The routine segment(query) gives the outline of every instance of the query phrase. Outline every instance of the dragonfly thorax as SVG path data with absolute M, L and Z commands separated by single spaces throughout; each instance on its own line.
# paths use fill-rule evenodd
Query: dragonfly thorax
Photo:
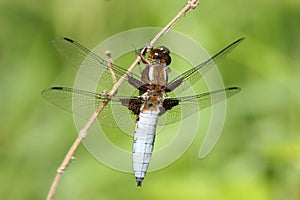
M 142 73 L 142 81 L 147 84 L 158 85 L 166 85 L 168 82 L 168 75 L 170 71 L 170 68 L 164 63 L 156 62 L 152 62 L 154 63 L 149 64 L 148 63 Z

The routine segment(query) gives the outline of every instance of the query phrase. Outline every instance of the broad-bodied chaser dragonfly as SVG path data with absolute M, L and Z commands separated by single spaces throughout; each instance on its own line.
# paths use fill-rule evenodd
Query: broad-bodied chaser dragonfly
M 174 96 L 174 91 L 178 94 L 194 84 L 202 78 L 203 74 L 212 68 L 216 62 L 242 42 L 243 38 L 237 40 L 213 56 L 195 67 L 179 75 L 169 82 L 168 78 L 169 72 L 169 65 L 171 62 L 170 52 L 168 48 L 161 46 L 151 50 L 147 57 L 141 54 L 142 60 L 146 65 L 140 76 L 128 71 L 117 65 L 113 65 L 113 70 L 119 79 L 123 74 L 128 73 L 127 80 L 127 85 L 138 90 L 139 95 L 133 96 L 128 95 L 127 97 L 114 95 L 111 99 L 112 104 L 124 106 L 130 110 L 132 115 L 136 115 L 136 125 L 134 133 L 134 138 L 132 150 L 132 156 L 133 170 L 136 178 L 137 186 L 141 186 L 149 165 L 152 155 L 156 132 L 156 128 L 159 117 L 166 114 L 170 115 L 165 122 L 165 124 L 171 124 L 191 115 L 199 110 L 203 109 L 210 106 L 212 103 L 211 99 L 214 99 L 214 103 L 224 100 L 224 92 L 227 98 L 239 92 L 241 88 L 235 87 L 231 87 L 196 95 L 186 96 Z M 109 90 L 112 85 L 111 79 L 111 72 L 109 68 L 110 63 L 76 42 L 70 39 L 61 37 L 56 37 L 53 42 L 58 51 L 68 60 L 78 67 L 82 64 L 92 76 L 97 76 L 101 74 L 100 84 Z M 42 91 L 42 96 L 52 103 L 66 110 L 74 113 L 80 115 L 80 112 L 72 109 L 72 101 L 74 100 L 82 102 L 82 110 L 88 107 L 97 107 L 108 96 L 102 93 L 96 93 L 65 87 L 53 87 Z M 98 118 L 101 125 L 108 126 L 117 126 L 111 115 L 104 115 L 101 112 Z

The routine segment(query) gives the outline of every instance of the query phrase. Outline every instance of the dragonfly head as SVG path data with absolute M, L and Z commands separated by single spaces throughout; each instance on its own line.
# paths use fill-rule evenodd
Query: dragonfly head
M 171 62 L 170 52 L 169 49 L 163 46 L 160 46 L 152 50 L 151 51 L 149 55 L 150 58 L 153 59 L 160 60 L 160 62 L 165 63 L 167 64 L 165 65 L 169 65 Z

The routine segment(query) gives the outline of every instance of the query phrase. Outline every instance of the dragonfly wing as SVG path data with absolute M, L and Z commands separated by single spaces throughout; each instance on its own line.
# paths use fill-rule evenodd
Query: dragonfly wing
M 47 100 L 57 106 L 67 111 L 72 113 L 85 119 L 89 119 L 106 97 L 106 95 L 102 94 L 98 94 L 86 91 L 80 90 L 64 87 L 51 87 L 53 88 L 46 89 L 42 91 L 42 96 Z M 130 112 L 127 107 L 122 105 L 120 100 L 118 97 L 114 97 L 104 108 L 98 116 L 98 120 L 101 125 L 111 127 L 115 127 L 124 128 L 133 127 L 136 118 Z M 122 97 L 123 101 L 126 97 Z
M 187 87 L 190 87 L 201 79 L 205 73 L 206 73 L 211 69 L 212 69 L 216 62 L 220 60 L 241 43 L 244 39 L 245 38 L 240 38 L 234 42 L 229 45 L 225 48 L 207 60 L 193 68 L 174 78 L 173 80 L 168 83 L 167 88 L 171 91 L 175 90 L 173 92 L 177 95 L 184 91 Z
M 174 107 L 170 108 L 159 121 L 159 125 L 165 125 L 173 123 L 180 121 L 193 114 L 216 103 L 220 102 L 238 93 L 241 89 L 237 87 L 229 87 L 231 88 L 227 88 L 214 91 L 200 94 L 192 96 L 188 96 L 175 98 L 167 98 L 165 101 L 173 102 Z
M 84 74 L 88 78 L 92 80 L 100 83 L 101 89 L 106 90 L 110 90 L 113 85 L 113 81 L 111 73 L 109 67 L 111 63 L 102 58 L 93 52 L 92 52 L 85 47 L 78 43 L 70 39 L 62 37 L 55 37 L 52 42 L 60 54 L 68 60 L 75 68 L 80 69 L 80 72 Z M 126 73 L 132 79 L 139 81 L 141 77 L 133 73 L 128 73 L 128 71 L 119 66 L 114 64 L 113 66 L 113 70 L 117 79 Z M 134 89 L 131 85 L 126 82 L 125 84 L 127 85 L 126 89 L 130 91 Z

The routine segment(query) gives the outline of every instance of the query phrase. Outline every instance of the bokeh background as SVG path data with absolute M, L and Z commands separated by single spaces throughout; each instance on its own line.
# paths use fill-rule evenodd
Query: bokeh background
M 300 1 L 295 0 L 281 1 L 277 0 L 231 1 L 213 0 L 215 1 L 201 1 L 198 7 L 187 14 L 176 23 L 173 29 L 185 33 L 204 46 L 210 53 L 214 53 L 239 37 L 243 36 L 247 39 L 219 65 L 226 86 L 239 85 L 243 92 L 228 101 L 227 119 L 221 138 L 210 155 L 202 160 L 197 159 L 202 136 L 198 137 L 186 153 L 172 165 L 159 171 L 147 174 L 142 188 L 136 188 L 133 175 L 116 171 L 103 165 L 91 156 L 81 144 L 75 155 L 77 159 L 70 164 L 59 185 L 54 199 L 189 199 L 238 200 L 242 199 L 271 200 L 300 199 L 300 122 L 300 95 L 299 91 L 300 81 L 300 36 Z M 55 85 L 72 86 L 76 72 L 60 56 L 51 44 L 52 37 L 59 35 L 70 37 L 90 48 L 114 34 L 133 28 L 146 27 L 163 27 L 182 7 L 186 1 L 165 1 L 157 0 L 147 1 L 85 0 L 56 0 L 48 1 L 26 0 L 0 0 L 0 181 L 0 199 L 45 199 L 57 169 L 68 149 L 77 136 L 71 114 L 63 111 L 44 100 L 40 94 L 42 89 Z

